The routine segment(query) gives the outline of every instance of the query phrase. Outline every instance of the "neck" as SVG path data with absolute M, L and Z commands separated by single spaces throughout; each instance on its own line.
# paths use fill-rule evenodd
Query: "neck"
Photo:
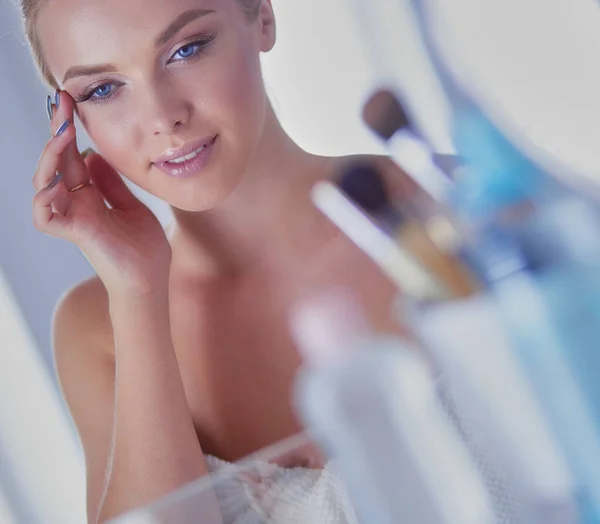
M 266 259 L 274 259 L 280 254 L 279 247 L 288 248 L 284 239 L 294 222 L 294 214 L 308 197 L 311 183 L 322 174 L 328 159 L 311 155 L 300 148 L 285 132 L 269 103 L 263 134 L 238 187 L 223 203 L 208 211 L 190 212 L 172 208 L 176 224 L 176 234 L 174 238 L 174 260 L 178 259 L 182 266 L 212 273 L 236 271 L 245 266 L 264 263 Z

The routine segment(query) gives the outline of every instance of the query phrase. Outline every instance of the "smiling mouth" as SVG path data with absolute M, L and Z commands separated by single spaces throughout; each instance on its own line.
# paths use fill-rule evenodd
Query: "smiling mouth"
M 164 163 L 171 164 L 175 164 L 173 165 L 181 164 L 187 161 L 191 160 L 197 156 L 204 150 L 206 146 L 204 145 L 189 154 L 183 156 L 173 160 L 167 161 Z
M 204 140 L 196 142 L 197 147 L 191 151 L 189 147 L 180 149 L 181 152 L 188 151 L 190 152 L 168 160 L 164 159 L 167 155 L 163 156 L 163 160 L 159 159 L 151 164 L 159 170 L 170 177 L 183 178 L 187 178 L 195 175 L 204 170 L 210 160 L 218 135 L 216 135 L 210 140 Z

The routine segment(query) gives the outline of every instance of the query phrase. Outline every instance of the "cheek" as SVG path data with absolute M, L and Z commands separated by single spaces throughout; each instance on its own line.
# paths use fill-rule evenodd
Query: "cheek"
M 260 67 L 260 62 L 257 56 L 239 48 L 234 56 L 222 61 L 215 70 L 211 71 L 210 82 L 204 81 L 202 106 L 199 110 L 201 117 L 205 117 L 209 124 L 215 123 L 224 131 L 228 131 L 237 136 L 246 132 L 256 133 L 262 124 L 266 105 L 266 99 Z
M 97 149 L 98 153 L 102 154 L 109 163 L 118 171 L 133 179 L 140 165 L 133 164 L 137 156 L 131 153 L 136 150 L 132 141 L 132 135 L 127 124 L 127 120 L 122 118 L 114 121 L 104 118 L 90 118 L 89 121 L 82 119 L 87 132 Z

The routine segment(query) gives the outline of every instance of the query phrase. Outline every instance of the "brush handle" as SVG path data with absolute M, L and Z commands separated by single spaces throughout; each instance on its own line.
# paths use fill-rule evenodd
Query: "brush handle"
M 320 181 L 313 187 L 311 197 L 314 204 L 353 242 L 401 289 L 408 296 L 415 300 L 443 300 L 449 298 L 450 292 L 435 276 L 419 263 L 412 253 L 398 244 L 387 235 L 334 185 L 328 182 Z
M 408 221 L 403 226 L 398 237 L 400 243 L 420 261 L 451 293 L 454 298 L 465 298 L 474 294 L 477 290 L 477 285 L 464 265 L 451 255 L 441 251 L 431 239 L 426 230 L 418 223 L 414 221 Z

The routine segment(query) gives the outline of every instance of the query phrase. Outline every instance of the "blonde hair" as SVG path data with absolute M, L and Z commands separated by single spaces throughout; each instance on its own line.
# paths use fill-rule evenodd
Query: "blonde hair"
M 43 0 L 19 0 L 19 5 L 21 12 L 25 33 L 29 42 L 34 60 L 43 79 L 48 85 L 55 89 L 58 89 L 58 84 L 49 69 L 42 52 L 40 42 L 35 29 L 36 25 L 37 15 L 42 4 Z
M 54 89 L 58 89 L 59 85 L 51 73 L 47 63 L 44 58 L 39 39 L 36 30 L 36 25 L 37 15 L 44 0 L 19 0 L 19 5 L 22 17 L 25 32 L 31 48 L 32 55 L 44 82 Z M 260 8 L 261 0 L 235 0 L 239 3 L 247 17 L 251 20 L 258 16 Z

